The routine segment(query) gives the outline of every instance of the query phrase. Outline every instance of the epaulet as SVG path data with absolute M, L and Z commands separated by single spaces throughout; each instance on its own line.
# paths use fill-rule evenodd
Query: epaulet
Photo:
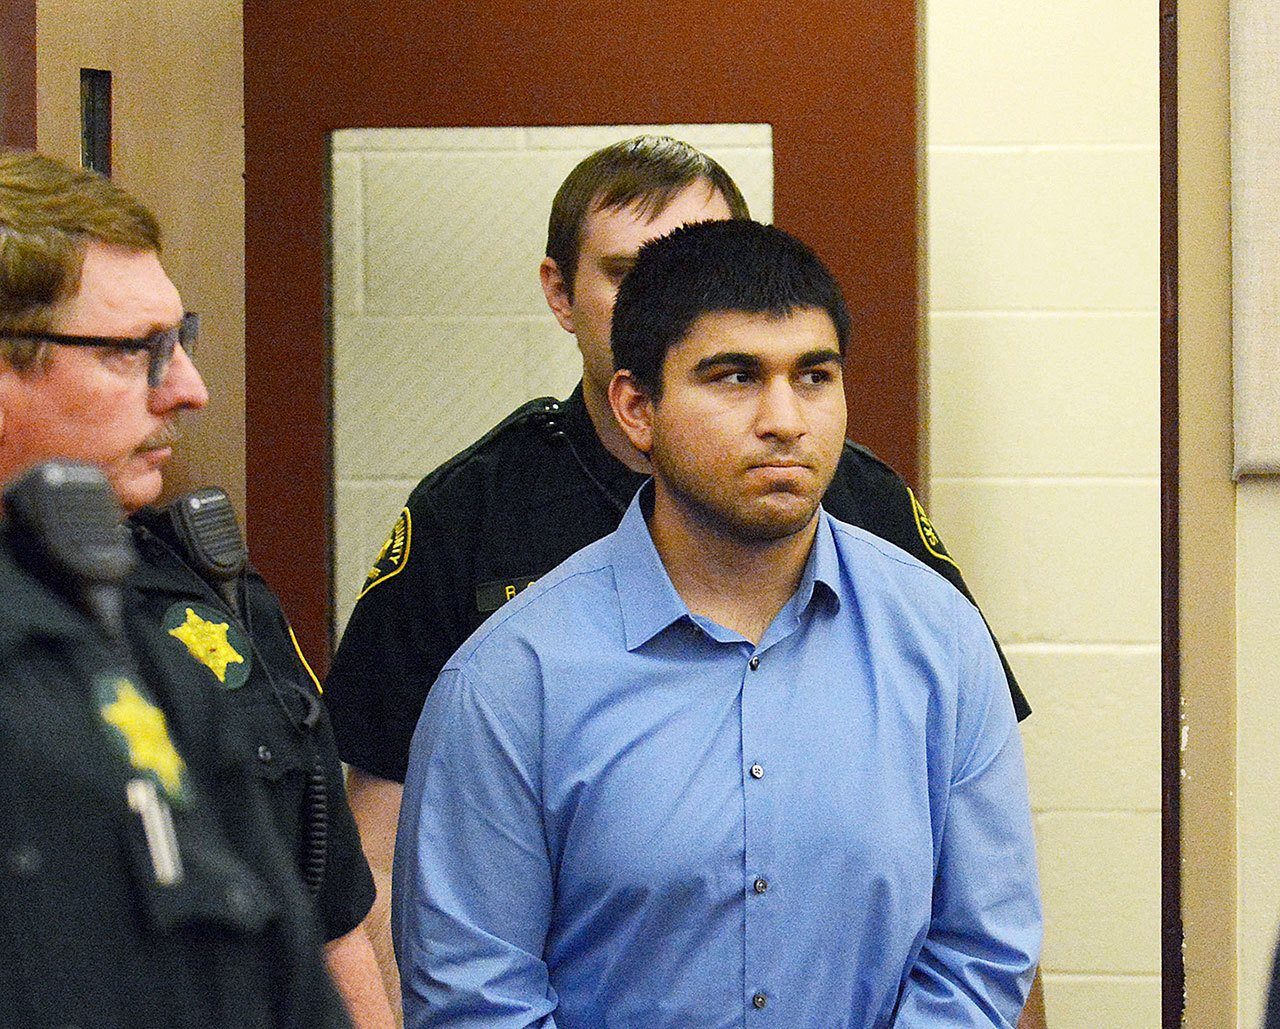
M 417 494 L 421 490 L 440 485 L 491 445 L 510 432 L 531 422 L 536 422 L 541 427 L 555 429 L 554 417 L 562 405 L 555 397 L 540 397 L 523 404 L 473 443 L 449 459 L 425 476 L 413 492 Z

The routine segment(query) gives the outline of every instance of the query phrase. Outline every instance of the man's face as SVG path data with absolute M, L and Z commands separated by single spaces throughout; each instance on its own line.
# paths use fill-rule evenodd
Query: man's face
M 731 219 L 732 214 L 724 198 L 705 181 L 697 181 L 675 196 L 660 214 L 650 220 L 632 205 L 621 209 L 591 210 L 583 226 L 572 300 L 568 295 L 553 261 L 544 261 L 543 280 L 549 303 L 563 328 L 575 335 L 583 358 L 585 385 L 603 398 L 613 373 L 610 335 L 613 307 L 621 280 L 633 264 L 640 246 L 690 222 Z M 549 281 L 547 265 L 554 271 Z
M 667 353 L 662 372 L 663 390 L 660 399 L 643 401 L 648 438 L 632 436 L 633 445 L 648 451 L 660 497 L 684 523 L 735 541 L 750 543 L 782 539 L 808 527 L 837 467 L 847 423 L 836 329 L 825 311 L 809 308 L 781 318 L 765 314 L 722 312 L 700 316 L 684 339 Z
M 147 351 L 124 351 L 51 344 L 49 362 L 19 373 L 0 362 L 0 482 L 7 481 L 33 464 L 56 458 L 79 460 L 100 466 L 127 512 L 135 510 L 159 497 L 162 484 L 161 470 L 177 437 L 177 420 L 183 411 L 203 408 L 209 399 L 204 383 L 181 346 L 176 348 L 163 382 L 154 389 L 147 387 Z M 179 323 L 184 311 L 177 291 L 163 270 L 155 253 L 134 251 L 92 242 L 86 246 L 79 292 L 55 308 L 50 333 L 138 338 Z

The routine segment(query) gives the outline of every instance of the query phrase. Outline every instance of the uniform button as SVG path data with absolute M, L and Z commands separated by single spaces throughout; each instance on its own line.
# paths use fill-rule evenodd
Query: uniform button
M 11 875 L 19 877 L 34 875 L 39 871 L 43 861 L 41 852 L 32 845 L 21 844 L 12 848 L 6 856 L 6 864 Z
M 763 778 L 764 774 L 764 769 L 759 763 L 751 765 L 749 772 L 752 777 L 757 780 Z
M 269 763 L 273 760 L 273 755 L 270 749 L 265 745 L 260 745 L 257 750 L 257 756 L 260 762 Z
M 253 913 L 255 905 L 255 891 L 248 886 L 240 884 L 233 884 L 226 890 L 226 900 L 231 911 L 237 917 L 246 918 Z
M 753 1006 L 757 1009 L 761 1009 L 765 1008 L 768 1002 L 767 996 L 763 993 L 757 992 L 752 999 Z
M 756 879 L 753 885 L 754 889 L 757 894 L 762 894 L 766 892 L 769 886 L 768 881 L 762 877 Z
M 760 664 L 760 658 L 757 656 L 753 656 L 749 662 L 749 666 L 752 671 L 757 670 Z

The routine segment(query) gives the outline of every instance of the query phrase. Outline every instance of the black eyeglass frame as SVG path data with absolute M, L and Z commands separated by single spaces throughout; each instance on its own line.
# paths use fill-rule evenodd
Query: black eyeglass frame
M 188 311 L 176 325 L 139 338 L 60 334 L 44 332 L 0 332 L 0 338 L 29 340 L 37 342 L 86 347 L 101 347 L 120 350 L 147 350 L 149 354 L 147 380 L 149 388 L 157 388 L 163 381 L 175 348 L 180 345 L 189 358 L 193 355 L 198 336 L 200 317 L 198 313 Z

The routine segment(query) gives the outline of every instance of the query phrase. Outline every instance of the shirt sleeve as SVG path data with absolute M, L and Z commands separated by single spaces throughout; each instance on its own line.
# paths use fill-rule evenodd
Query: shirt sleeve
M 315 902 L 326 941 L 336 940 L 358 926 L 371 909 L 375 895 L 374 883 L 346 795 L 345 782 L 328 715 L 320 703 L 316 723 L 308 734 L 309 746 L 302 749 L 307 759 L 301 773 L 309 784 L 303 788 L 302 809 L 299 813 L 299 860 L 306 865 L 306 853 L 314 826 L 321 822 L 324 827 L 323 876 Z M 307 692 L 319 691 L 319 686 L 277 599 L 263 580 L 254 573 L 254 627 L 260 652 L 280 663 L 294 683 Z M 313 775 L 323 778 L 323 783 L 310 784 Z M 312 793 L 322 785 L 323 800 Z
M 1015 1026 L 1025 1002 L 1037 964 L 1042 934 L 1042 920 L 1025 769 L 1020 738 L 996 654 L 978 617 L 956 601 L 961 630 L 954 744 L 948 786 L 941 814 L 931 920 L 926 939 L 908 976 L 895 1025 L 899 1028 L 947 1026 L 958 1027 Z
M 366 581 L 342 637 L 325 684 L 325 700 L 342 760 L 380 778 L 403 783 L 406 774 L 410 743 L 429 688 L 446 662 L 469 634 L 457 599 L 464 594 L 460 555 L 452 541 L 454 537 L 440 527 L 425 503 L 411 501 L 406 511 L 409 533 L 402 566 L 376 581 Z
M 553 890 L 551 865 L 541 813 L 539 704 L 517 702 L 522 692 L 514 669 L 501 691 L 476 689 L 459 671 L 447 668 L 430 693 L 413 743 L 395 854 L 392 894 L 393 938 L 400 972 L 406 1029 L 446 1024 L 452 1027 L 554 1027 L 557 1001 L 542 954 L 551 916 Z

